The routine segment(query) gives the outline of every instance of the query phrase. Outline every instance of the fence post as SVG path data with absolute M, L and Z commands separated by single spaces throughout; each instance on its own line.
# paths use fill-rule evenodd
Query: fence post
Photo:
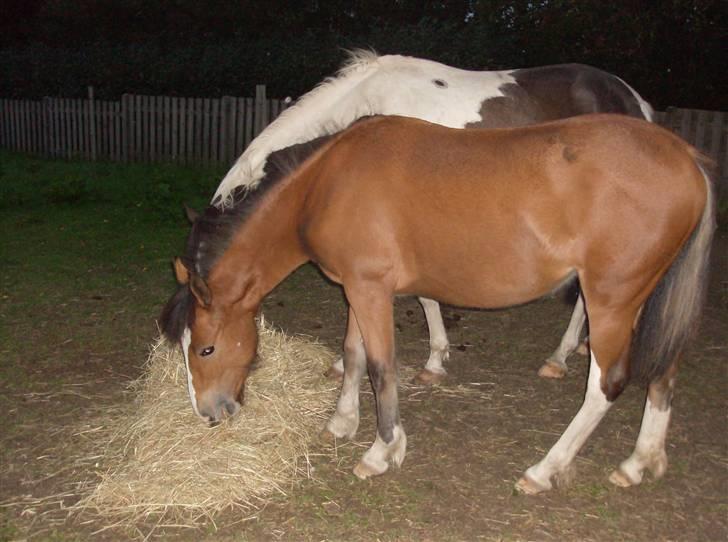
M 257 137 L 260 133 L 268 124 L 268 115 L 266 99 L 266 85 L 256 85 L 255 106 L 254 133 L 254 137 Z
M 89 111 L 88 115 L 90 131 L 90 148 L 91 160 L 96 162 L 97 158 L 96 121 L 96 112 L 94 96 L 94 86 L 88 86 Z
M 42 108 L 44 119 L 44 139 L 43 143 L 44 145 L 43 154 L 47 156 L 53 156 L 53 121 L 50 106 L 50 98 L 46 96 L 43 99 L 42 104 Z
M 130 109 L 131 97 L 129 94 L 123 94 L 121 100 L 121 134 L 120 141 L 122 162 L 129 162 L 130 147 L 131 119 Z
M 221 123 L 220 130 L 221 134 L 220 141 L 220 156 L 219 161 L 226 166 L 229 165 L 230 157 L 232 153 L 233 143 L 232 141 L 234 132 L 234 99 L 229 96 L 223 96 L 221 106 Z

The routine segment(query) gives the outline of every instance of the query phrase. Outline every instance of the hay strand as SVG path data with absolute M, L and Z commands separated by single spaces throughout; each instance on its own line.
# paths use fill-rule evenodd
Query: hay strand
M 235 509 L 250 514 L 263 505 L 273 494 L 285 494 L 287 488 L 297 477 L 310 475 L 309 444 L 332 410 L 337 386 L 321 376 L 333 360 L 333 352 L 305 338 L 287 336 L 262 323 L 259 327 L 259 364 L 248 380 L 244 405 L 238 415 L 213 428 L 206 427 L 192 411 L 186 389 L 185 364 L 180 350 L 159 340 L 154 345 L 143 376 L 131 385 L 137 400 L 106 426 L 115 428 L 105 448 L 99 484 L 73 508 L 77 511 L 91 512 L 107 517 L 113 526 L 131 526 L 137 523 L 153 521 L 159 525 L 196 526 L 210 522 L 223 510 Z

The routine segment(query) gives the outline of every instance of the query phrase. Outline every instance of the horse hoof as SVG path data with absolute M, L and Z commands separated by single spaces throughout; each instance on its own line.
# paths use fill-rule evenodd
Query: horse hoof
M 371 477 L 380 475 L 386 472 L 388 465 L 384 462 L 384 468 L 379 467 L 379 468 L 366 462 L 362 460 L 353 468 L 353 474 L 361 480 L 365 480 Z
M 619 469 L 612 471 L 609 477 L 609 481 L 616 486 L 624 488 L 630 487 L 639 484 L 641 480 L 637 481 L 632 480 L 623 472 Z
M 335 381 L 343 381 L 343 376 L 344 376 L 343 372 L 340 372 L 336 367 L 332 365 L 324 374 L 328 379 Z
M 588 341 L 585 340 L 579 344 L 575 351 L 576 353 L 584 356 L 588 356 L 589 354 L 589 348 Z
M 418 384 L 429 385 L 435 385 L 439 384 L 443 381 L 447 374 L 443 371 L 442 373 L 436 372 L 431 371 L 427 369 L 423 369 L 414 377 L 414 382 Z
M 543 378 L 547 378 L 558 379 L 563 378 L 566 374 L 568 368 L 564 365 L 559 365 L 548 361 L 542 365 L 538 372 L 538 375 Z
M 538 483 L 528 477 L 529 476 L 523 475 L 514 486 L 517 492 L 528 495 L 535 495 L 542 492 L 547 491 L 551 489 L 551 485 L 546 486 Z

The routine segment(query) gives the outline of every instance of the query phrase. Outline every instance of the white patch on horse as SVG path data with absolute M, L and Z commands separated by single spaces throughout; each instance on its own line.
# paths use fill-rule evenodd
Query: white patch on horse
M 631 91 L 639 105 L 643 115 L 646 120 L 653 122 L 654 120 L 654 110 L 652 106 L 646 101 L 629 85 L 625 81 L 618 77 L 617 78 L 622 84 Z
M 406 454 L 407 438 L 403 428 L 399 423 L 393 427 L 393 438 L 390 443 L 386 443 L 378 433 L 374 442 L 370 448 L 366 451 L 359 463 L 354 469 L 354 474 L 361 479 L 365 479 L 371 476 L 382 474 L 388 470 L 390 462 L 397 467 L 401 466 Z
M 606 413 L 613 403 L 608 400 L 601 388 L 601 371 L 592 351 L 586 394 L 584 401 L 580 409 L 558 441 L 541 461 L 527 470 L 525 476 L 529 482 L 520 481 L 517 487 L 528 492 L 544 491 L 552 488 L 551 478 L 561 475 L 566 475 L 575 456 Z
M 622 462 L 618 470 L 610 476 L 610 480 L 617 485 L 635 485 L 641 483 L 645 468 L 651 470 L 655 478 L 659 478 L 667 468 L 667 456 L 665 450 L 665 441 L 670 419 L 671 409 L 668 405 L 667 409 L 661 410 L 654 405 L 648 396 L 645 407 L 642 422 L 635 449 L 631 456 Z
M 198 409 L 195 390 L 193 385 L 191 371 L 190 371 L 188 354 L 189 346 L 191 342 L 191 331 L 189 327 L 186 327 L 181 340 L 181 345 L 185 361 L 188 386 L 188 391 L 194 412 L 197 416 L 202 417 Z
M 425 298 L 419 297 L 419 301 L 423 308 L 426 316 L 430 337 L 430 355 L 424 369 L 434 374 L 445 375 L 446 371 L 443 366 L 443 362 L 449 359 L 449 343 L 438 302 Z
M 328 134 L 343 130 L 359 118 L 370 115 L 399 115 L 417 118 L 450 127 L 459 128 L 481 120 L 480 109 L 484 100 L 503 95 L 500 89 L 501 85 L 515 82 L 509 71 L 497 72 L 482 72 L 457 69 L 429 60 L 393 55 L 379 57 L 370 52 L 356 52 L 350 61 L 335 77 L 327 79 L 286 110 L 255 138 L 222 181 L 212 199 L 213 204 L 223 206 L 228 203 L 234 189 L 241 186 L 254 188 L 263 176 L 266 159 L 272 152 Z M 441 80 L 447 84 L 446 88 L 433 85 L 433 79 Z
M 559 345 L 552 355 L 547 359 L 545 363 L 561 367 L 566 371 L 566 359 L 571 353 L 575 351 L 579 344 L 580 335 L 586 319 L 583 298 L 579 294 L 570 320 L 568 328 L 564 334 Z

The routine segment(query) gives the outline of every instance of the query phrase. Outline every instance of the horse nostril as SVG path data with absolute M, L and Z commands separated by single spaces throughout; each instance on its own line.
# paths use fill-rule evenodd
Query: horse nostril
M 228 416 L 232 416 L 237 413 L 240 408 L 240 406 L 237 402 L 233 401 L 222 401 L 222 407 Z

